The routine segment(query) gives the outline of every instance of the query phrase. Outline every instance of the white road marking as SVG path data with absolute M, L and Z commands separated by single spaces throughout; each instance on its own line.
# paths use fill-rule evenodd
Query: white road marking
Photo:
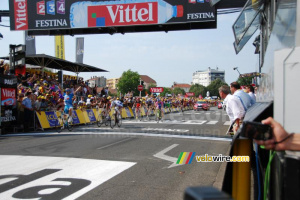
M 210 121 L 205 124 L 208 124 L 213 125 L 218 123 L 218 121 Z
M 171 132 L 189 132 L 189 130 L 179 129 L 174 129 L 160 128 L 144 128 L 141 130 L 146 131 L 156 131 Z
M 179 158 L 172 157 L 164 154 L 166 153 L 174 148 L 178 146 L 178 144 L 174 144 L 170 146 L 154 155 L 153 156 L 158 158 L 172 162 L 172 163 L 168 168 L 176 167 L 177 166 L 181 166 L 176 164 L 176 163 L 178 159 Z
M 230 121 L 226 121 L 223 125 L 231 125 L 231 122 Z
M 99 150 L 112 146 L 116 144 L 117 144 L 133 139 L 131 138 L 127 138 L 125 139 L 114 143 L 98 148 L 97 149 Z
M 0 176 L 5 175 L 12 175 L 16 174 L 29 176 L 34 173 L 44 170 L 53 171 L 50 173 L 44 174 L 37 178 L 33 177 L 30 182 L 27 182 L 21 185 L 17 185 L 1 193 L 0 194 L 0 199 L 14 199 L 12 196 L 18 192 L 21 192 L 17 195 L 22 196 L 22 192 L 27 189 L 26 193 L 30 193 L 32 187 L 41 188 L 42 193 L 51 196 L 51 192 L 56 192 L 49 186 L 54 185 L 60 190 L 64 191 L 65 187 L 69 186 L 72 187 L 72 182 L 62 179 L 72 179 L 73 181 L 84 182 L 83 186 L 75 189 L 67 196 L 62 199 L 67 200 L 71 200 L 76 199 L 117 175 L 135 165 L 137 163 L 131 162 L 109 161 L 104 160 L 82 159 L 77 158 L 55 157 L 29 156 L 9 155 L 0 155 L 1 164 L 0 167 Z M 5 182 L 12 181 L 12 180 L 8 178 Z M 33 195 L 39 195 L 33 192 Z M 22 176 L 18 177 L 22 179 Z M 66 186 L 64 187 L 58 187 L 60 186 Z
M 181 135 L 164 134 L 152 133 L 141 133 L 135 132 L 137 133 L 127 132 L 91 132 L 87 133 L 79 132 L 75 132 L 55 133 L 48 133 L 40 132 L 42 133 L 38 133 L 18 134 L 14 134 L 10 136 L 6 136 L 6 137 L 25 136 L 42 136 L 61 135 L 116 135 L 125 136 L 123 137 L 131 136 L 136 137 L 134 136 L 154 137 L 171 138 L 186 139 L 205 140 L 220 141 L 231 142 L 232 140 L 232 138 L 227 138 L 229 137 L 224 138 L 225 134 L 225 133 L 219 137 L 210 136 L 212 137 L 199 136 Z

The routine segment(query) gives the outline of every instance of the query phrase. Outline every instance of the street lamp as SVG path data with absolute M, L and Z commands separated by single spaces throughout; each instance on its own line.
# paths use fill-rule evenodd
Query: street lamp
M 239 72 L 238 67 L 234 67 L 233 70 L 237 70 L 241 78 L 241 73 Z

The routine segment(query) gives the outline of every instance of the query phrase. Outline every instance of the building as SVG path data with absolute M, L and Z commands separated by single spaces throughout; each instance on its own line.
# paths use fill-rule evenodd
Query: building
M 150 77 L 146 75 L 140 75 L 141 80 L 144 82 L 145 89 L 150 89 L 148 88 L 152 85 L 155 85 L 156 87 L 157 84 L 155 80 L 154 80 Z
M 189 84 L 184 83 L 180 83 L 174 82 L 171 88 L 172 88 L 173 91 L 175 88 L 180 88 L 184 90 L 185 92 L 189 92 L 189 91 L 191 87 L 191 85 Z
M 118 81 L 119 83 L 120 78 L 114 78 L 110 79 L 107 79 L 106 84 L 106 86 L 110 89 L 116 89 L 117 87 Z
M 202 85 L 206 87 L 207 86 L 213 81 L 218 78 L 225 82 L 225 71 L 220 71 L 219 72 L 218 67 L 216 69 L 212 69 L 209 67 L 207 71 L 197 71 L 193 73 L 193 75 L 192 80 L 193 78 L 192 84 L 198 84 Z
M 91 77 L 91 79 L 87 80 L 89 82 L 89 86 L 92 87 L 105 87 L 106 85 L 106 78 L 102 76 L 100 77 L 95 76 Z

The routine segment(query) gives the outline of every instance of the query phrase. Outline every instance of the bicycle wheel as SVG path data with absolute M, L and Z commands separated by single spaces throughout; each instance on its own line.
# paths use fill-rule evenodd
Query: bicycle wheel
M 110 127 L 113 129 L 116 124 L 115 117 L 114 113 L 110 119 Z
M 117 123 L 118 127 L 121 127 L 122 123 L 122 118 L 120 114 L 118 114 L 117 117 Z
M 101 126 L 104 122 L 105 117 L 103 112 L 101 112 L 98 116 L 97 122 L 97 126 L 100 127 L 101 127 Z
M 59 134 L 61 132 L 60 119 L 60 117 L 58 117 L 57 120 L 55 127 L 56 130 Z
M 74 130 L 73 129 L 73 120 L 71 120 L 67 122 L 67 129 L 70 131 Z

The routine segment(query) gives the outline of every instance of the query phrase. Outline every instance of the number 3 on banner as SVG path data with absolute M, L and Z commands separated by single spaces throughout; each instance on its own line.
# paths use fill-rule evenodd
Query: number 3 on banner
M 55 2 L 53 1 L 48 1 L 47 4 L 47 14 L 55 15 Z
M 57 1 L 57 13 L 60 14 L 65 14 L 65 1 L 63 0 L 59 0 L 61 1 Z

